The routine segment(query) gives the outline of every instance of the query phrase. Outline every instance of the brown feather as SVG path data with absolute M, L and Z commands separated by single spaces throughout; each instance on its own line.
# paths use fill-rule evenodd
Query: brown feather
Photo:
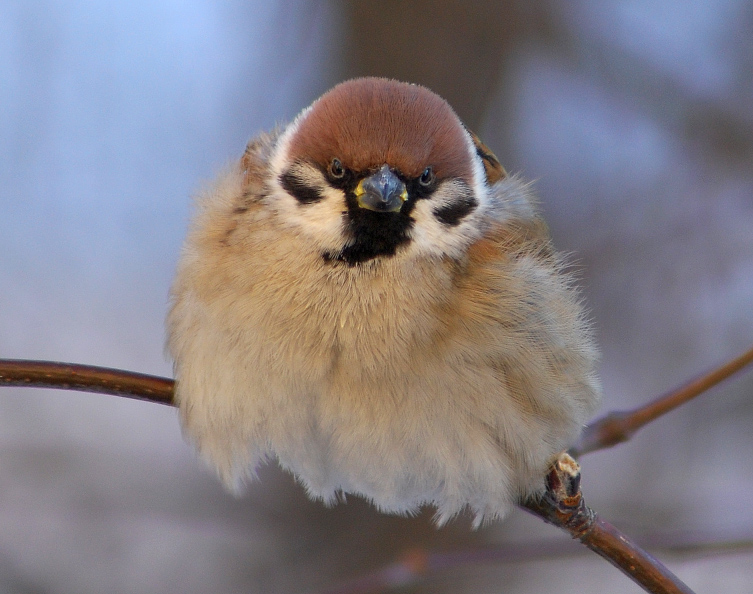
M 442 98 L 422 86 L 376 78 L 363 78 L 345 82 L 335 87 L 315 102 L 310 113 L 303 119 L 290 147 L 290 159 L 306 159 L 324 167 L 334 158 L 338 158 L 345 166 L 357 171 L 369 170 L 387 163 L 407 176 L 416 177 L 428 166 L 432 166 L 437 177 L 459 177 L 470 183 L 472 176 L 472 168 L 462 124 L 452 109 Z
M 507 177 L 507 172 L 494 154 L 480 139 L 474 132 L 468 130 L 476 148 L 477 153 L 481 159 L 484 167 L 488 184 L 492 185 L 501 180 Z

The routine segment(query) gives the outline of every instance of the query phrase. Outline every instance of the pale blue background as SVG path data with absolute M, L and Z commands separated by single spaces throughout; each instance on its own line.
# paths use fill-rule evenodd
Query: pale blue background
M 231 158 L 238 158 L 251 135 L 287 120 L 344 75 L 344 12 L 341 4 L 318 2 L 70 2 L 0 0 L 0 357 L 56 359 L 169 375 L 170 367 L 163 354 L 163 325 L 169 284 L 190 213 L 190 194 Z M 604 410 L 631 407 L 753 344 L 753 4 L 735 0 L 552 1 L 547 12 L 557 32 L 556 50 L 535 37 L 505 57 L 503 78 L 491 96 L 479 131 L 509 169 L 534 178 L 558 246 L 575 254 L 603 349 Z M 332 512 L 304 501 L 298 489 L 274 472 L 265 472 L 246 499 L 233 501 L 202 468 L 182 439 L 174 410 L 165 407 L 71 392 L 0 390 L 0 592 L 307 592 L 364 570 L 349 558 L 355 545 L 393 559 L 402 550 L 377 528 L 387 521 L 356 503 Z M 698 539 L 753 539 L 753 408 L 750 376 L 719 389 L 642 432 L 627 446 L 583 458 L 586 490 L 590 503 L 632 534 L 695 532 Z M 639 591 L 599 558 L 587 556 L 466 570 L 428 585 L 428 590 L 538 592 L 576 592 Z M 658 553 L 699 592 L 749 592 L 753 577 L 751 545 L 716 558 Z M 518 513 L 506 523 L 470 536 L 472 542 L 557 537 L 549 528 Z M 434 537 L 449 547 L 445 531 Z

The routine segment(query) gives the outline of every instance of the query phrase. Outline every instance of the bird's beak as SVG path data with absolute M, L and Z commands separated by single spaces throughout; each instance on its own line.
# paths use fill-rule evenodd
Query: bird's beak
M 385 164 L 374 174 L 361 180 L 354 191 L 359 207 L 378 212 L 398 212 L 408 197 L 407 190 L 404 183 Z

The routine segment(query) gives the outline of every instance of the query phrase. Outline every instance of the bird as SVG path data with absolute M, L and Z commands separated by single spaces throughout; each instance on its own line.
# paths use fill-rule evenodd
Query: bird
M 542 495 L 548 466 L 575 440 L 599 403 L 598 353 L 591 325 L 567 257 L 555 251 L 529 182 L 507 172 L 487 146 L 464 125 L 448 103 L 425 86 L 369 76 L 348 80 L 333 87 L 286 125 L 251 139 L 243 153 L 200 191 L 171 289 L 167 324 L 167 350 L 173 361 L 177 402 L 184 434 L 232 492 L 242 493 L 262 463 L 275 462 L 294 475 L 310 497 L 331 505 L 351 495 L 367 498 L 382 512 L 409 516 L 430 505 L 440 526 L 465 510 L 474 516 L 474 526 L 504 518 L 521 499 Z

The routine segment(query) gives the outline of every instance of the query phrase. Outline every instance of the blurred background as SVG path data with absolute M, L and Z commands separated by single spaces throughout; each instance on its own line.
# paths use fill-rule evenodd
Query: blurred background
M 163 348 L 167 293 L 189 216 L 192 192 L 243 150 L 248 138 L 287 120 L 336 82 L 357 75 L 384 75 L 427 85 L 447 99 L 508 168 L 534 181 L 558 248 L 573 253 L 603 351 L 601 371 L 606 394 L 602 412 L 632 407 L 737 354 L 753 343 L 753 5 L 742 0 L 611 0 L 351 2 L 203 0 L 59 1 L 1 0 L 0 5 L 0 357 L 61 360 L 170 375 Z M 228 496 L 183 441 L 174 409 L 95 394 L 0 388 L 0 593 L 312 593 L 375 568 L 414 548 L 457 550 L 498 543 L 560 543 L 564 555 L 440 572 L 404 592 L 636 593 L 641 591 L 602 559 L 568 546 L 568 538 L 523 512 L 474 533 L 464 517 L 436 531 L 429 511 L 410 519 L 381 516 L 356 497 L 332 510 L 308 501 L 290 477 L 269 466 L 241 500 Z M 582 458 L 585 495 L 594 508 L 640 542 L 741 543 L 736 547 L 654 551 L 697 592 L 750 593 L 753 575 L 753 373 L 723 385 L 644 430 L 627 444 Z

